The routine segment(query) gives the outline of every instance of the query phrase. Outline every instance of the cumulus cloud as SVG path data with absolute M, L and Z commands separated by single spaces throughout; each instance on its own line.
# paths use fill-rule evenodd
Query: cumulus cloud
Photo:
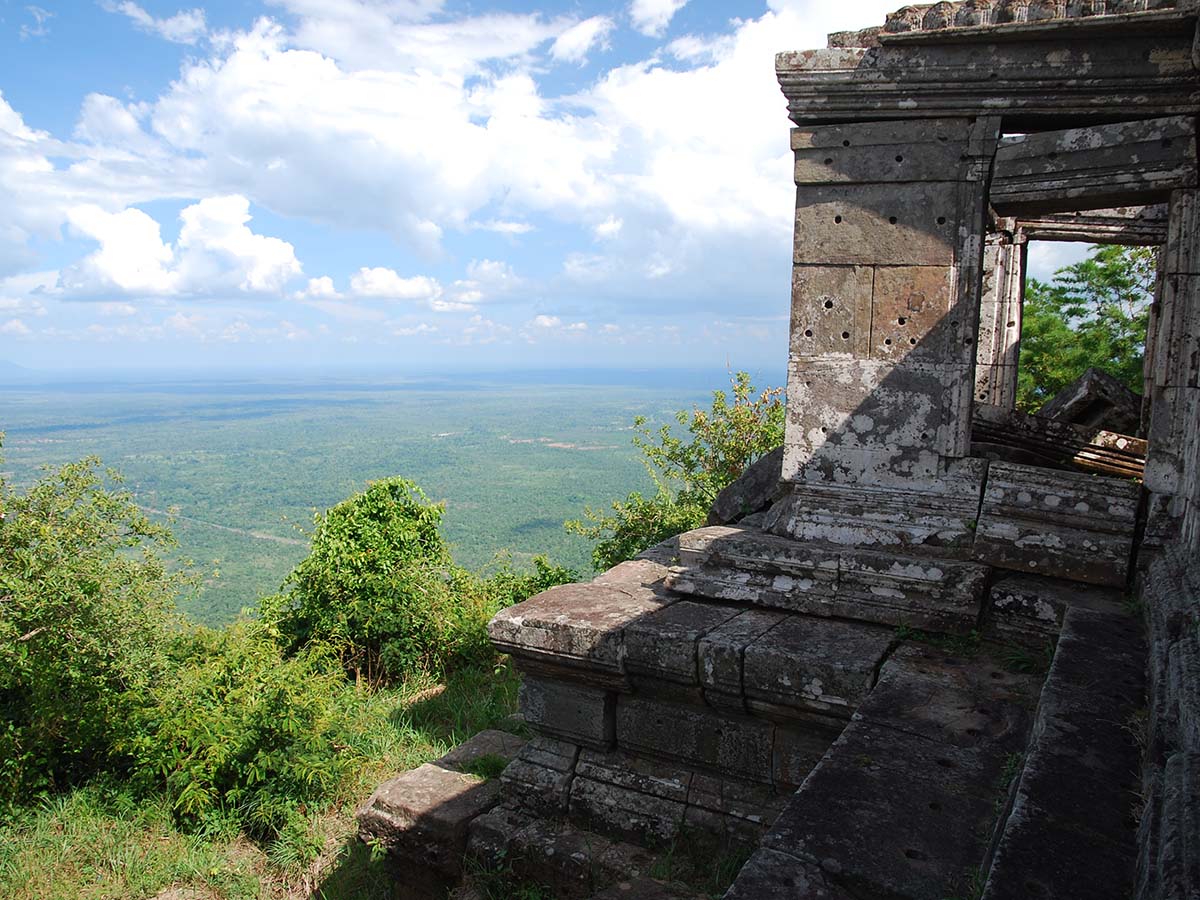
M 0 324 L 0 334 L 10 335 L 20 337 L 27 336 L 32 333 L 30 328 L 19 318 L 12 318 Z
M 119 2 L 108 1 L 102 4 L 107 11 L 124 15 L 134 22 L 140 29 L 159 36 L 169 41 L 191 45 L 206 35 L 206 23 L 204 10 L 197 8 L 178 12 L 168 18 L 156 18 L 139 5 L 131 0 L 123 0 Z
M 539 314 L 530 321 L 530 326 L 543 329 L 556 328 L 562 326 L 562 320 L 557 316 Z
M 554 60 L 583 64 L 592 48 L 598 46 L 602 49 L 607 46 L 607 37 L 616 25 L 611 18 L 604 16 L 595 16 L 578 23 L 560 34 L 551 46 L 550 53 Z
M 648 36 L 657 37 L 664 32 L 677 11 L 687 4 L 687 0 L 632 0 L 629 9 L 629 15 L 635 29 Z
M 368 268 L 364 267 L 350 278 L 350 290 L 357 297 L 407 301 L 431 301 L 441 296 L 442 288 L 437 280 L 426 276 L 401 277 L 395 270 L 382 267 Z
M 302 272 L 291 243 L 255 233 L 246 225 L 251 219 L 248 200 L 240 195 L 208 198 L 181 210 L 182 227 L 175 246 L 163 242 L 158 221 L 135 207 L 112 213 L 92 204 L 74 207 L 66 214 L 72 229 L 79 235 L 99 243 L 100 248 L 61 272 L 57 288 L 68 296 L 91 297 L 115 293 L 154 296 L 190 295 L 201 296 L 228 290 L 258 294 L 277 294 L 288 281 Z

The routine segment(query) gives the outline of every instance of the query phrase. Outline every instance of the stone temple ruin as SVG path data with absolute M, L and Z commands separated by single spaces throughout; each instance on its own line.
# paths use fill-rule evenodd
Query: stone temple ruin
M 384 784 L 360 811 L 361 834 L 387 847 L 409 891 L 474 897 L 470 873 L 496 867 L 563 897 L 703 897 L 674 878 L 679 866 L 732 860 L 728 897 L 826 900 L 987 898 L 1192 898 L 1200 896 L 1200 290 L 1200 204 L 1196 152 L 1200 57 L 1196 0 L 969 0 L 901 8 L 881 28 L 831 35 L 828 49 L 781 53 L 775 64 L 793 124 L 796 196 L 786 443 L 770 474 L 717 503 L 716 524 L 683 534 L 585 584 L 557 587 L 497 615 L 489 630 L 524 673 L 521 710 L 533 740 L 487 732 L 449 756 Z M 1027 241 L 1068 240 L 1160 246 L 1158 283 L 1147 343 L 1144 404 L 1128 409 L 1117 434 L 1088 419 L 1089 395 L 1062 400 L 1079 414 L 1065 422 L 1013 411 Z M 463 775 L 464 760 L 487 751 L 512 760 L 498 780 Z

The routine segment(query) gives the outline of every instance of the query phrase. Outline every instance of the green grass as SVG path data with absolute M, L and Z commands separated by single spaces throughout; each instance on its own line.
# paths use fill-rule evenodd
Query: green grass
M 354 721 L 356 767 L 337 793 L 321 807 L 308 810 L 304 821 L 264 848 L 232 830 L 211 824 L 207 833 L 187 834 L 175 826 L 169 804 L 161 798 L 137 798 L 122 786 L 99 781 L 29 807 L 10 810 L 0 821 L 0 897 L 11 900 L 140 900 L 172 887 L 189 888 L 197 900 L 301 900 L 386 900 L 398 896 L 396 883 L 354 836 L 353 811 L 379 783 L 394 775 L 436 758 L 483 728 L 503 726 L 515 710 L 518 679 L 510 666 L 456 672 L 443 683 L 421 676 L 394 690 L 346 693 Z

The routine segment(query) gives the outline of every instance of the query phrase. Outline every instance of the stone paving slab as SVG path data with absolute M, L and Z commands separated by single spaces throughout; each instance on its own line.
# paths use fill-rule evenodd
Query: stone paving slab
M 967 876 L 983 858 L 990 839 L 1010 747 L 1023 747 L 1031 700 L 1028 684 L 991 676 L 999 670 L 988 657 L 963 661 L 927 647 L 904 646 L 885 663 L 879 683 L 792 798 L 763 841 L 762 849 L 779 855 L 760 859 L 740 875 L 731 897 L 788 896 L 772 885 L 769 865 L 782 865 L 780 876 L 798 879 L 797 897 L 880 897 L 934 900 L 967 895 Z
M 1080 896 L 1095 900 L 1123 900 L 1133 895 L 1137 833 L 1134 805 L 1142 789 L 1140 751 L 1134 739 L 1137 712 L 1144 709 L 1144 642 L 1134 618 L 1071 607 L 1066 614 L 1055 656 L 1043 689 L 1024 768 L 1014 790 L 1010 814 L 998 839 L 983 900 Z
M 724 896 L 723 900 L 859 900 L 840 889 L 818 863 L 798 858 L 792 855 L 768 848 L 760 848 L 743 867 L 734 884 Z

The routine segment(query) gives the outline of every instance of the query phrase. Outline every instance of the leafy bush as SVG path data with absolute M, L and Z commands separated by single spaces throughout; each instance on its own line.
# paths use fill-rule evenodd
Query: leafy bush
M 1050 285 L 1031 278 L 1027 285 L 1023 316 L 1018 379 L 1018 406 L 1025 411 L 1034 411 L 1093 366 L 1112 375 L 1138 394 L 1142 392 L 1142 373 L 1148 316 L 1154 288 L 1156 259 L 1154 249 L 1099 246 L 1085 260 L 1057 271 Z
M 218 828 L 224 821 L 258 839 L 272 839 L 297 824 L 303 804 L 322 799 L 338 786 L 348 769 L 348 720 L 341 700 L 349 688 L 336 656 L 313 645 L 289 658 L 281 660 L 278 647 L 255 625 L 240 623 L 218 631 L 202 629 L 178 637 L 173 652 L 176 665 L 171 678 L 154 687 L 155 704 L 143 713 L 135 746 L 140 782 L 147 787 L 165 789 L 179 822 L 195 827 Z
M 166 651 L 175 596 L 187 579 L 167 569 L 159 553 L 174 544 L 167 530 L 148 521 L 112 472 L 102 473 L 97 459 L 87 459 L 46 473 L 26 494 L 17 493 L 0 480 L 0 687 L 0 800 L 61 787 L 104 769 L 126 769 L 135 722 L 152 701 L 151 687 L 164 680 L 169 667 Z
M 784 432 L 783 389 L 767 389 L 756 395 L 748 374 L 741 371 L 731 378 L 732 404 L 724 391 L 714 391 L 711 410 L 678 411 L 674 420 L 686 429 L 690 439 L 676 437 L 668 423 L 654 431 L 640 415 L 633 421 L 637 434 L 633 441 L 657 491 L 649 499 L 637 491 L 611 505 L 612 515 L 589 508 L 584 511 L 588 523 L 575 519 L 564 524 L 567 530 L 598 542 L 593 552 L 593 562 L 598 571 L 610 568 L 670 536 L 702 525 L 717 494 L 757 459 L 782 444 Z
M 492 577 L 480 577 L 454 565 L 438 529 L 443 511 L 411 483 L 398 477 L 377 482 L 316 518 L 311 552 L 286 579 L 281 594 L 262 600 L 261 615 L 268 632 L 280 640 L 286 652 L 294 653 L 315 642 L 335 648 L 347 673 L 370 684 L 396 681 L 416 671 L 439 672 L 460 663 L 490 661 L 493 652 L 484 627 L 495 611 L 550 585 L 575 579 L 575 574 L 539 559 L 532 574 L 516 573 L 506 561 Z

